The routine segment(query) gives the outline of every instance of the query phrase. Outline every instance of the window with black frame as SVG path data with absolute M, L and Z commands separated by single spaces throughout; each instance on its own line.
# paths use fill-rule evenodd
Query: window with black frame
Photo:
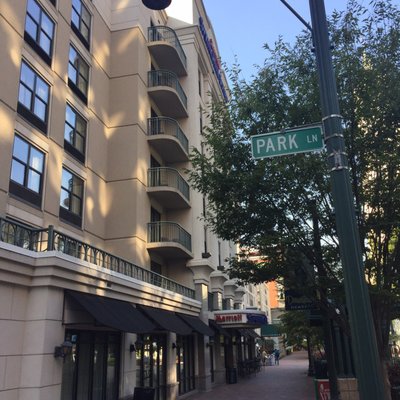
M 45 134 L 47 131 L 48 112 L 50 92 L 50 87 L 40 75 L 24 61 L 21 63 L 21 69 L 17 112 Z
M 80 227 L 82 224 L 83 200 L 83 192 L 84 184 L 82 179 L 65 168 L 63 168 L 62 171 L 61 194 L 60 197 L 60 217 L 64 220 Z
M 177 335 L 177 366 L 176 364 L 177 371 L 177 378 L 179 382 L 179 395 L 189 392 L 195 389 L 195 361 L 194 340 L 193 336 L 183 336 Z
M 66 113 L 64 133 L 64 146 L 65 150 L 77 159 L 83 163 L 85 162 L 86 133 L 87 129 L 87 122 L 74 108 L 67 104 L 66 107 Z
M 74 32 L 82 42 L 86 48 L 90 49 L 90 35 L 91 15 L 87 8 L 81 0 L 72 0 L 72 5 L 71 26 Z
M 79 98 L 87 105 L 87 101 L 89 82 L 89 66 L 75 48 L 71 44 L 69 52 L 68 77 L 68 85 Z
M 64 362 L 62 375 L 61 396 L 61 400 L 75 400 L 79 399 L 90 400 L 114 400 L 119 398 L 119 378 L 120 350 L 121 339 L 119 333 L 111 332 L 67 330 L 65 340 L 72 343 L 71 353 L 66 356 Z
M 154 400 L 166 400 L 166 370 L 167 366 L 166 353 L 166 336 L 163 334 L 154 334 L 148 335 L 139 335 L 136 344 L 136 386 L 144 388 L 154 388 Z
M 10 193 L 38 207 L 41 207 L 43 184 L 44 162 L 45 157 L 44 153 L 28 142 L 16 134 L 14 139 L 9 188 Z
M 26 17 L 24 39 L 48 65 L 51 65 L 52 53 L 54 34 L 54 23 L 49 16 L 39 4 L 36 0 L 28 0 Z

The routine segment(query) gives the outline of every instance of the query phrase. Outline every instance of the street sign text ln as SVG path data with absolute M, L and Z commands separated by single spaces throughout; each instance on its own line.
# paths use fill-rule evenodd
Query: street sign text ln
M 257 159 L 305 152 L 319 150 L 323 148 L 322 130 L 321 126 L 315 126 L 309 127 L 291 129 L 284 132 L 272 132 L 272 133 L 256 135 L 251 137 L 252 153 L 253 157 Z

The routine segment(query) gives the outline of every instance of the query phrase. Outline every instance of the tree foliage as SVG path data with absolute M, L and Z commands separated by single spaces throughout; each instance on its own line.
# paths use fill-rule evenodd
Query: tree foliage
M 267 58 L 251 81 L 247 82 L 240 78 L 240 67 L 235 65 L 228 71 L 232 85 L 230 103 L 212 103 L 209 113 L 209 125 L 204 131 L 204 152 L 193 151 L 191 158 L 193 169 L 190 174 L 191 184 L 208 197 L 206 221 L 221 238 L 232 240 L 263 255 L 263 260 L 256 263 L 242 256 L 231 260 L 230 275 L 242 282 L 259 282 L 282 278 L 294 285 L 298 278 L 291 272 L 299 265 L 307 265 L 319 271 L 315 280 L 309 280 L 307 286 L 313 290 L 323 286 L 329 299 L 339 304 L 343 304 L 342 277 L 334 213 L 330 191 L 330 177 L 324 152 L 293 155 L 259 160 L 251 159 L 250 136 L 317 122 L 321 120 L 316 69 L 310 34 L 303 31 L 292 46 L 279 38 L 273 47 L 266 46 Z M 389 335 L 389 326 L 394 304 L 399 297 L 400 247 L 400 139 L 400 92 L 398 84 L 400 80 L 400 11 L 391 1 L 372 1 L 368 10 L 354 0 L 350 0 L 346 11 L 333 13 L 329 20 L 334 63 L 338 85 L 338 91 L 348 155 L 367 281 L 369 285 L 379 347 L 383 358 Z

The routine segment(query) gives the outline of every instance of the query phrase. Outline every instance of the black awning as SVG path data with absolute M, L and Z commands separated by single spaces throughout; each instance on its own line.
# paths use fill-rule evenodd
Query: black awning
M 183 321 L 191 327 L 194 331 L 206 336 L 212 336 L 214 335 L 214 331 L 207 325 L 197 317 L 179 313 L 176 313 Z
M 88 312 L 94 317 L 96 321 L 102 325 L 126 332 L 137 333 L 144 333 L 152 331 L 156 328 L 155 324 L 130 303 L 101 296 L 94 295 L 70 291 L 67 291 L 66 294 L 77 302 Z
M 165 330 L 169 331 L 174 332 L 181 335 L 188 335 L 192 333 L 192 328 L 188 325 L 173 312 L 146 306 L 140 306 L 140 309 L 157 324 L 159 328 Z
M 231 335 L 228 330 L 227 330 L 223 328 L 219 325 L 213 320 L 209 319 L 209 324 L 212 329 L 219 334 L 224 336 L 227 337 L 231 337 Z

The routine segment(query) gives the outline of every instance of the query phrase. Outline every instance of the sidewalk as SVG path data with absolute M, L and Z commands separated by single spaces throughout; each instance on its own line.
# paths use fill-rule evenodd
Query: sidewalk
M 245 400 L 249 399 L 260 400 L 315 400 L 313 378 L 307 376 L 308 366 L 307 354 L 304 350 L 292 354 L 281 359 L 279 366 L 263 366 L 261 372 L 248 378 L 239 380 L 237 384 L 231 384 L 216 386 L 209 392 L 197 393 L 187 398 L 187 400 Z

